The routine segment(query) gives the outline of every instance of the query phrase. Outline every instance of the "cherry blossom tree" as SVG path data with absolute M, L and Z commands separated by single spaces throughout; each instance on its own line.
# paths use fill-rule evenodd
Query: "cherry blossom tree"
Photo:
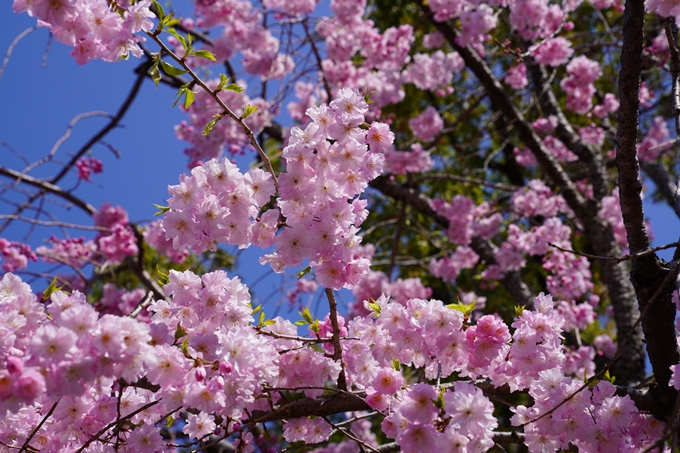
M 652 249 L 641 190 L 680 217 L 676 159 L 680 121 L 680 70 L 675 3 L 665 1 L 613 0 L 578 1 L 374 0 L 288 1 L 196 0 L 186 17 L 153 0 L 13 0 L 13 11 L 34 17 L 82 66 L 92 60 L 139 59 L 135 85 L 109 122 L 74 154 L 57 159 L 60 142 L 43 158 L 19 168 L 0 166 L 5 213 L 0 232 L 13 222 L 59 228 L 37 248 L 28 240 L 0 238 L 3 271 L 0 297 L 0 450 L 24 452 L 299 451 L 333 452 L 512 451 L 676 451 L 680 411 L 680 359 L 676 329 L 678 242 Z M 92 206 L 80 186 L 62 186 L 69 177 L 86 183 L 107 169 L 90 150 L 119 125 L 147 79 L 174 98 L 186 118 L 174 127 L 177 138 L 186 143 L 187 169 L 169 184 L 167 202 L 159 201 L 157 222 L 137 223 L 122 206 Z M 271 306 L 252 306 L 250 289 L 236 276 L 226 246 L 255 250 L 264 269 L 297 276 L 286 297 L 300 312 L 294 318 L 266 315 Z M 46 203 L 53 197 L 88 214 L 89 225 L 69 223 L 69 212 L 55 215 Z M 322 315 L 313 314 L 304 294 L 323 295 Z M 51 178 L 34 175 L 45 162 L 59 163 Z M 340 290 L 351 290 L 354 300 L 345 308 L 336 299 Z M 658 250 L 676 248 L 672 262 L 661 259 Z M 251 156 L 251 167 L 238 166 L 235 156 Z M 90 229 L 90 234 L 73 238 L 68 231 Z M 49 278 L 25 282 L 40 272 Z M 48 272 L 32 270 L 47 263 Z

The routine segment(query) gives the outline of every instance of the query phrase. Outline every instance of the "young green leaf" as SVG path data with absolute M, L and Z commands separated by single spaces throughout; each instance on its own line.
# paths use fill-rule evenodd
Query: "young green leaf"
M 52 281 L 49 285 L 43 292 L 41 299 L 43 302 L 49 300 L 49 299 L 54 292 L 59 290 L 63 287 L 57 286 L 57 280 L 55 276 Z
M 190 89 L 187 88 L 185 95 L 184 108 L 187 109 L 191 106 L 194 101 L 195 97 L 195 96 L 194 92 Z
M 161 59 L 160 63 L 163 70 L 166 74 L 173 76 L 178 76 L 186 73 L 188 71 L 178 68 L 177 68 L 166 62 L 162 60 Z
M 203 136 L 206 136 L 210 134 L 219 120 L 221 120 L 223 116 L 221 113 L 216 115 L 216 119 L 210 121 L 205 127 L 203 132 Z
M 253 309 L 252 314 L 253 315 L 257 314 L 262 309 L 262 305 L 261 304 L 259 305 Z
M 166 420 L 165 424 L 167 428 L 171 428 L 174 423 L 175 419 L 171 416 L 168 416 L 166 419 Z
M 213 53 L 209 51 L 204 49 L 199 49 L 201 50 L 196 50 L 191 52 L 190 55 L 191 56 L 199 57 L 208 59 L 216 62 L 217 61 Z
M 296 274 L 296 277 L 299 279 L 303 277 L 304 275 L 308 274 L 311 270 L 311 266 L 308 266 L 306 267 Z
M 170 208 L 169 206 L 165 206 L 154 204 L 153 206 L 160 210 L 153 215 L 156 216 L 162 215 L 170 210 Z
M 223 89 L 238 92 L 236 93 L 241 93 L 245 90 L 242 87 L 234 83 L 229 83 L 231 84 L 226 85 Z
M 253 113 L 259 109 L 255 106 L 250 105 L 252 104 L 248 104 L 244 109 L 242 115 L 241 113 L 240 119 L 244 119 L 246 118 Z
M 168 28 L 167 32 L 174 36 L 181 44 L 185 50 L 189 50 L 188 49 L 187 43 L 184 37 L 180 34 L 173 28 Z
M 160 20 L 162 21 L 164 19 L 165 15 L 163 8 L 157 0 L 152 0 L 152 4 L 156 10 Z
M 158 87 L 158 85 L 161 79 L 161 76 L 158 67 L 158 61 L 156 61 L 151 67 L 149 70 L 149 74 L 152 79 L 155 83 L 156 87 Z
M 187 335 L 187 332 L 183 330 L 180 323 L 178 323 L 174 336 L 174 340 L 176 341 L 183 337 Z
M 301 311 L 299 313 L 307 323 L 311 324 L 313 322 L 313 318 L 310 312 L 308 307 L 306 307 Z
M 258 323 L 259 326 L 262 326 L 264 323 L 266 319 L 265 312 L 263 309 L 260 313 Z

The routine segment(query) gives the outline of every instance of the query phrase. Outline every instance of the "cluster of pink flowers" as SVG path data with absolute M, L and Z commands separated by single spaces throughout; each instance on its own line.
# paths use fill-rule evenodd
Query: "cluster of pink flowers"
M 456 39 L 457 44 L 464 46 L 473 45 L 477 51 L 481 50 L 480 54 L 484 55 L 482 43 L 491 37 L 487 33 L 495 28 L 497 24 L 497 18 L 492 8 L 485 3 L 481 3 L 474 9 L 468 9 L 459 16 L 461 27 L 458 37 Z
M 515 426 L 530 422 L 524 428 L 526 436 L 526 443 L 531 453 L 552 452 L 567 449 L 571 443 L 583 451 L 605 451 L 609 452 L 640 451 L 650 448 L 663 433 L 664 425 L 653 417 L 641 414 L 628 395 L 621 397 L 615 395 L 616 387 L 607 381 L 600 381 L 593 389 L 583 388 L 582 380 L 565 376 L 560 368 L 556 367 L 539 373 L 538 379 L 531 383 L 529 393 L 533 398 L 535 403 L 532 407 L 519 406 L 515 407 L 512 422 Z M 553 411 L 554 407 L 566 399 L 567 403 Z M 552 411 L 551 415 L 542 417 L 547 411 Z
M 418 88 L 422 90 L 439 90 L 443 89 L 445 90 L 437 93 L 446 94 L 454 75 L 462 70 L 464 66 L 464 62 L 458 53 L 454 52 L 450 53 L 444 53 L 440 49 L 431 54 L 415 54 L 412 61 L 406 68 L 403 73 L 403 81 L 406 83 L 412 83 Z
M 97 174 L 103 172 L 103 165 L 101 161 L 91 156 L 87 158 L 83 157 L 76 162 L 76 166 L 78 174 L 78 178 L 90 182 L 91 174 L 93 173 Z
M 114 264 L 120 263 L 125 257 L 137 254 L 138 248 L 136 237 L 129 223 L 127 212 L 120 206 L 112 206 L 106 201 L 93 216 L 96 226 L 108 229 L 110 232 L 103 232 L 97 236 L 95 240 L 98 250 L 105 260 Z
M 153 221 L 143 230 L 143 238 L 148 245 L 156 249 L 156 250 L 161 256 L 166 257 L 174 263 L 181 263 L 185 260 L 189 253 L 188 250 L 182 248 L 176 249 L 173 246 L 173 241 L 168 239 L 160 221 Z
M 598 213 L 598 217 L 603 219 L 611 225 L 615 240 L 623 248 L 628 248 L 627 237 L 622 214 L 619 197 L 619 192 L 618 188 L 615 188 L 610 196 L 604 196 L 601 203 L 601 207 Z
M 596 106 L 593 110 L 594 115 L 600 118 L 605 118 L 611 114 L 617 113 L 620 104 L 618 100 L 615 95 L 611 93 L 607 93 L 604 97 L 602 104 Z
M 352 89 L 341 89 L 337 98 L 329 104 L 311 108 L 306 113 L 314 120 L 303 129 L 293 128 L 282 156 L 285 160 L 286 172 L 280 175 L 277 207 L 256 216 L 275 193 L 272 177 L 256 168 L 243 175 L 234 164 L 225 159 L 220 161 L 212 160 L 181 177 L 180 185 L 170 187 L 169 211 L 163 221 L 167 237 L 173 239 L 175 248 L 189 247 L 201 252 L 215 247 L 219 241 L 245 247 L 252 243 L 265 249 L 276 244 L 276 250 L 260 259 L 262 263 L 270 263 L 275 271 L 282 272 L 286 266 L 300 266 L 306 258 L 315 270 L 317 281 L 325 287 L 335 289 L 355 285 L 369 266 L 369 261 L 355 253 L 361 239 L 356 233 L 367 214 L 366 201 L 355 197 L 364 191 L 369 181 L 381 173 L 384 160 L 383 152 L 391 148 L 394 137 L 386 124 L 373 122 L 367 130 L 362 129 L 368 107 L 363 97 Z M 277 236 L 278 227 L 285 218 L 285 226 Z
M 572 59 L 566 67 L 568 76 L 561 81 L 560 85 L 567 95 L 567 107 L 571 110 L 579 114 L 583 114 L 589 111 L 592 107 L 592 98 L 596 91 L 593 82 L 600 77 L 602 71 L 600 65 L 595 61 L 591 60 L 585 56 L 581 55 Z
M 14 241 L 9 241 L 3 238 L 0 238 L 0 258 L 2 258 L 2 269 L 6 272 L 13 272 L 17 270 L 25 269 L 27 267 L 29 260 L 37 261 L 37 255 L 32 251 L 30 245 Z
M 91 240 L 87 240 L 83 237 L 63 239 L 59 239 L 53 235 L 49 240 L 50 246 L 41 246 L 36 249 L 37 254 L 47 263 L 63 263 L 75 268 L 81 268 L 87 263 L 91 263 L 95 261 L 97 250 L 97 246 L 95 242 Z
M 150 19 L 155 17 L 149 9 L 151 1 L 143 0 L 131 4 L 127 1 L 117 2 L 118 9 L 113 11 L 107 1 L 97 0 L 41 0 L 37 1 L 21 0 L 13 0 L 13 10 L 18 13 L 26 12 L 31 16 L 36 17 L 49 28 L 58 41 L 75 48 L 71 53 L 77 63 L 81 65 L 87 63 L 91 58 L 114 62 L 131 54 L 139 58 L 143 53 L 138 44 L 142 39 L 134 34 L 143 31 L 150 31 L 153 27 L 153 23 Z
M 522 62 L 516 65 L 509 68 L 505 77 L 504 80 L 508 85 L 514 89 L 519 89 L 523 88 L 528 85 L 527 71 L 526 67 Z
M 421 145 L 417 143 L 411 146 L 411 152 L 397 151 L 393 149 L 386 150 L 384 154 L 385 160 L 384 169 L 386 173 L 395 174 L 401 174 L 425 172 L 433 168 L 434 164 L 429 151 L 425 151 Z
M 535 49 L 532 54 L 537 62 L 544 65 L 556 67 L 566 63 L 569 59 L 573 55 L 574 51 L 569 40 L 563 37 L 559 36 L 544 41 L 537 47 Z
M 431 204 L 433 209 L 445 217 L 449 220 L 449 227 L 446 232 L 448 239 L 455 244 L 462 245 L 469 245 L 474 234 L 484 239 L 489 239 L 498 232 L 502 218 L 501 213 L 491 213 L 488 203 L 483 203 L 478 206 L 469 198 L 463 195 L 457 195 L 449 202 L 439 199 L 432 200 Z
M 306 306 L 311 305 L 311 298 L 318 289 L 319 287 L 315 280 L 305 278 L 301 278 L 296 281 L 295 288 L 287 292 L 286 296 L 292 308 L 298 306 L 301 310 Z M 310 293 L 310 303 L 304 304 L 301 300 L 297 299 L 304 294 L 308 294 L 306 293 Z
M 423 113 L 422 113 L 415 118 L 409 120 L 409 125 L 415 137 L 424 142 L 430 142 L 440 133 L 444 126 L 443 120 L 436 109 L 432 106 L 428 106 Z
M 254 219 L 262 206 L 266 204 L 275 191 L 271 176 L 259 169 L 252 169 L 244 175 L 239 171 L 238 167 L 226 158 L 218 160 L 212 159 L 201 166 L 194 167 L 190 175 L 184 174 L 180 177 L 180 184 L 168 188 L 171 197 L 168 201 L 170 209 L 165 215 L 161 224 L 168 240 L 172 240 L 175 249 L 182 250 L 189 248 L 198 253 L 215 249 L 217 243 L 221 242 L 246 247 L 253 241 L 257 246 L 265 239 L 259 235 L 265 233 L 258 229 L 253 239 Z M 263 215 L 262 224 L 266 224 L 274 211 L 273 209 Z M 274 227 L 271 238 L 275 232 L 278 215 L 274 215 L 271 221 Z
M 310 399 L 320 396 L 328 382 L 337 380 L 342 366 L 320 351 L 306 347 L 296 339 L 297 326 L 279 317 L 265 324 L 260 335 L 254 327 L 247 287 L 220 270 L 200 277 L 192 273 L 171 271 L 163 300 L 153 301 L 143 321 L 109 314 L 99 316 L 81 293 L 54 292 L 46 310 L 27 285 L 11 273 L 0 281 L 0 399 L 6 412 L 0 419 L 0 440 L 8 446 L 21 446 L 28 433 L 26 426 L 36 426 L 47 409 L 55 405 L 54 416 L 37 431 L 32 443 L 50 451 L 82 445 L 120 412 L 122 416 L 147 406 L 130 420 L 137 426 L 118 435 L 128 451 L 157 452 L 165 443 L 157 426 L 164 416 L 181 406 L 194 409 L 182 431 L 196 440 L 215 431 L 218 414 L 225 430 L 239 430 L 235 424 L 247 420 L 252 411 L 269 409 L 281 396 L 267 387 L 300 388 Z M 581 374 L 574 380 L 560 370 L 592 371 L 593 349 L 570 351 L 561 346 L 561 333 L 566 322 L 550 297 L 542 294 L 535 299 L 535 311 L 524 310 L 509 327 L 497 316 L 485 315 L 472 324 L 462 313 L 435 300 L 412 298 L 403 303 L 389 302 L 385 295 L 366 305 L 367 313 L 348 322 L 338 316 L 344 366 L 349 386 L 366 392 L 366 403 L 385 413 L 382 432 L 396 440 L 405 452 L 453 450 L 484 451 L 493 445 L 492 436 L 497 424 L 491 403 L 472 382 L 487 376 L 494 385 L 510 384 L 511 391 L 529 389 L 536 406 L 516 406 L 515 424 L 531 421 L 567 398 L 580 384 Z M 613 387 L 600 383 L 592 392 L 588 389 L 572 398 L 550 418 L 538 419 L 527 426 L 527 443 L 532 451 L 542 451 L 538 444 L 564 448 L 569 439 L 589 446 L 602 436 L 635 448 L 647 445 L 660 435 L 659 425 L 636 410 L 628 398 L 613 396 Z M 323 418 L 289 419 L 283 427 L 287 441 L 321 442 L 327 440 L 333 429 Z M 423 369 L 426 379 L 447 378 L 456 372 L 463 379 L 444 387 L 407 381 L 394 363 Z M 333 329 L 328 315 L 309 333 L 320 339 L 330 338 Z M 573 328 L 591 322 L 595 317 L 576 315 Z M 238 444 L 253 445 L 252 434 L 241 431 Z M 156 388 L 133 385 L 143 377 Z M 333 345 L 324 342 L 323 351 L 332 353 Z M 374 445 L 373 435 L 359 436 Z M 591 413 L 604 422 L 595 425 Z M 117 298 L 112 290 L 104 298 Z M 102 448 L 99 440 L 91 448 Z
M 667 125 L 667 120 L 660 116 L 656 116 L 653 121 L 646 134 L 638 146 L 638 155 L 641 161 L 654 161 L 658 159 L 664 150 L 668 148 L 666 143 L 669 139 L 670 135 Z
M 547 0 L 521 0 L 516 2 L 510 13 L 510 21 L 513 26 L 525 40 L 534 40 L 539 37 L 543 38 L 555 33 L 564 22 L 565 13 L 559 5 L 555 4 L 549 5 Z

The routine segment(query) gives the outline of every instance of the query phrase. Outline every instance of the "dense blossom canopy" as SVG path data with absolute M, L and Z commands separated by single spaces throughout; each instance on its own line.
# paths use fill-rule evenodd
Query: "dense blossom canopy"
M 652 249 L 641 200 L 641 171 L 648 179 L 652 198 L 665 202 L 680 216 L 673 121 L 680 132 L 680 59 L 676 21 L 680 8 L 668 1 L 441 0 L 420 1 L 312 0 L 195 0 L 187 18 L 151 0 L 13 0 L 13 10 L 36 18 L 81 66 L 92 60 L 142 59 L 135 88 L 109 126 L 49 180 L 30 175 L 43 161 L 18 170 L 0 165 L 0 174 L 13 182 L 1 188 L 2 201 L 17 209 L 8 222 L 36 203 L 36 219 L 51 215 L 42 203 L 50 192 L 89 213 L 95 234 L 78 237 L 51 235 L 41 246 L 0 237 L 0 451 L 103 453 L 114 452 L 216 451 L 227 443 L 238 452 L 452 451 L 609 452 L 672 451 L 676 450 L 680 377 L 675 314 L 680 302 L 674 283 L 680 265 L 660 259 Z M 167 206 L 158 205 L 160 220 L 143 226 L 130 219 L 125 208 L 105 203 L 95 210 L 76 189 L 107 170 L 90 148 L 119 123 L 145 77 L 173 89 L 186 119 L 175 126 L 175 136 L 186 144 L 189 171 L 168 184 Z M 227 248 L 260 248 L 260 262 L 279 274 L 298 275 L 284 297 L 300 317 L 265 316 L 271 306 L 253 306 L 251 290 L 231 273 Z M 32 260 L 60 268 L 50 286 L 28 280 Z M 253 167 L 240 169 L 233 157 L 253 155 Z M 350 290 L 354 300 L 344 305 L 335 299 L 340 289 Z M 61 189 L 60 180 L 71 176 L 75 189 Z

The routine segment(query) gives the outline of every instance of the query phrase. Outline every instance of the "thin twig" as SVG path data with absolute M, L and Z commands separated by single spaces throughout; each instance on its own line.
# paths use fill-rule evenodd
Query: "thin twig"
M 20 40 L 21 40 L 29 34 L 41 27 L 37 24 L 20 33 L 12 42 L 8 48 L 4 59 L 0 68 L 0 80 L 2 76 L 11 57 L 13 50 Z
M 258 154 L 265 164 L 273 179 L 274 184 L 278 192 L 279 186 L 277 177 L 270 160 L 258 142 L 254 133 L 244 121 L 244 119 L 232 111 L 219 96 L 217 92 L 209 88 L 202 79 L 198 77 L 191 67 L 187 63 L 185 58 L 181 58 L 174 54 L 157 35 L 159 31 L 152 33 L 147 32 L 147 35 L 153 39 L 161 48 L 163 52 L 168 55 L 179 64 L 192 78 L 192 79 L 212 97 L 222 109 L 224 113 L 236 122 L 250 140 L 250 142 L 256 150 Z
M 160 400 L 156 401 L 153 401 L 145 405 L 131 413 L 112 422 L 107 425 L 85 442 L 75 453 L 80 453 L 84 451 L 92 443 L 97 440 L 110 429 L 118 424 L 122 421 L 131 418 L 149 408 L 152 407 L 160 402 Z
M 48 412 L 43 418 L 40 422 L 31 432 L 27 438 L 19 451 L 21 453 L 29 447 L 29 444 L 32 439 L 39 430 L 47 420 L 53 413 L 57 406 L 60 401 L 59 398 L 52 406 Z
M 644 251 L 634 255 L 627 254 L 621 257 L 612 257 L 593 255 L 561 247 L 553 243 L 548 242 L 548 245 L 559 250 L 588 258 L 606 261 L 629 261 L 641 257 L 651 255 L 658 251 L 664 250 L 678 246 L 680 246 L 680 242 L 676 242 L 668 244 Z

